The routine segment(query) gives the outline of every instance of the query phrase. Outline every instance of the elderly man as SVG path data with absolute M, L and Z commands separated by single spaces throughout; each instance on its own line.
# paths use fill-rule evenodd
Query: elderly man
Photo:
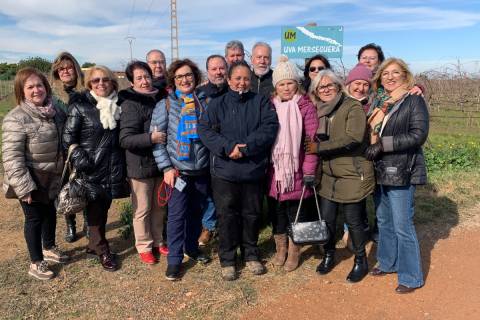
M 207 58 L 206 64 L 208 83 L 202 86 L 198 87 L 198 89 L 204 92 L 208 98 L 213 98 L 218 97 L 227 91 L 227 84 L 226 80 L 227 76 L 227 63 L 224 57 L 217 55 L 212 55 Z
M 251 91 L 262 94 L 268 97 L 270 97 L 273 92 L 274 88 L 272 82 L 272 76 L 273 72 L 270 67 L 271 65 L 272 49 L 267 43 L 263 42 L 258 42 L 254 44 L 252 50 L 251 63 L 253 71 L 252 75 L 251 84 Z
M 233 40 L 229 42 L 228 42 L 225 48 L 225 57 L 226 61 L 229 66 L 234 62 L 243 61 L 245 56 L 243 43 L 237 40 Z
M 165 57 L 164 53 L 160 50 L 156 49 L 152 49 L 147 53 L 146 58 L 147 63 L 150 67 L 152 71 L 153 75 L 153 87 L 160 90 L 165 90 L 167 86 L 166 78 L 167 78 L 166 70 L 167 70 Z

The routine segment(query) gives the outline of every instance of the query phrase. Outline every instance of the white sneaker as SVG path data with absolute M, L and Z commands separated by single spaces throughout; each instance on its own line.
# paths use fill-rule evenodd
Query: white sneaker
M 70 257 L 58 249 L 59 248 L 55 246 L 49 249 L 43 249 L 43 252 L 44 260 L 53 262 L 58 263 L 63 263 L 67 262 L 70 258 Z
M 29 270 L 28 274 L 40 280 L 48 280 L 53 278 L 54 277 L 54 273 L 50 270 L 47 262 L 45 261 L 39 261 L 41 262 L 32 263 Z

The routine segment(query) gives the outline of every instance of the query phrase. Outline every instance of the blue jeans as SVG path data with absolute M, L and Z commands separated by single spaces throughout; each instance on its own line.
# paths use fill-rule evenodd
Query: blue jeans
M 216 224 L 217 222 L 216 211 L 213 200 L 212 196 L 207 196 L 206 201 L 203 211 L 202 224 L 203 227 L 211 232 L 215 230 Z
M 385 272 L 396 272 L 398 275 L 398 283 L 411 288 L 415 288 L 420 287 L 424 284 L 419 245 L 413 221 L 414 211 L 414 200 L 415 186 L 411 185 L 399 187 L 394 187 L 377 185 L 374 196 L 379 232 L 379 239 L 377 253 L 377 258 L 379 265 L 379 269 Z

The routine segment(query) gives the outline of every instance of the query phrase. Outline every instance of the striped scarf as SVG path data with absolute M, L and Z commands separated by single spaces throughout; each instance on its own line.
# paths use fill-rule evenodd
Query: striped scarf
M 190 150 L 192 142 L 193 142 L 199 139 L 197 131 L 198 119 L 195 107 L 195 100 L 193 94 L 184 94 L 177 90 L 176 91 L 176 95 L 180 98 L 181 102 L 181 106 L 180 117 L 177 130 L 177 147 L 176 151 L 177 155 L 177 159 L 181 161 L 186 161 L 190 160 Z

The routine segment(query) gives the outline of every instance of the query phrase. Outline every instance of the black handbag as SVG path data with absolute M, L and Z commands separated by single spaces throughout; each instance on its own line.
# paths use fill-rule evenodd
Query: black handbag
M 298 220 L 305 192 L 306 186 L 303 186 L 301 197 L 298 207 L 295 220 L 289 227 L 288 231 L 290 236 L 294 243 L 298 245 L 315 244 L 322 244 L 326 243 L 329 239 L 329 232 L 326 223 L 322 218 L 315 186 L 312 187 L 314 192 L 315 202 L 319 220 L 310 222 L 298 222 Z

